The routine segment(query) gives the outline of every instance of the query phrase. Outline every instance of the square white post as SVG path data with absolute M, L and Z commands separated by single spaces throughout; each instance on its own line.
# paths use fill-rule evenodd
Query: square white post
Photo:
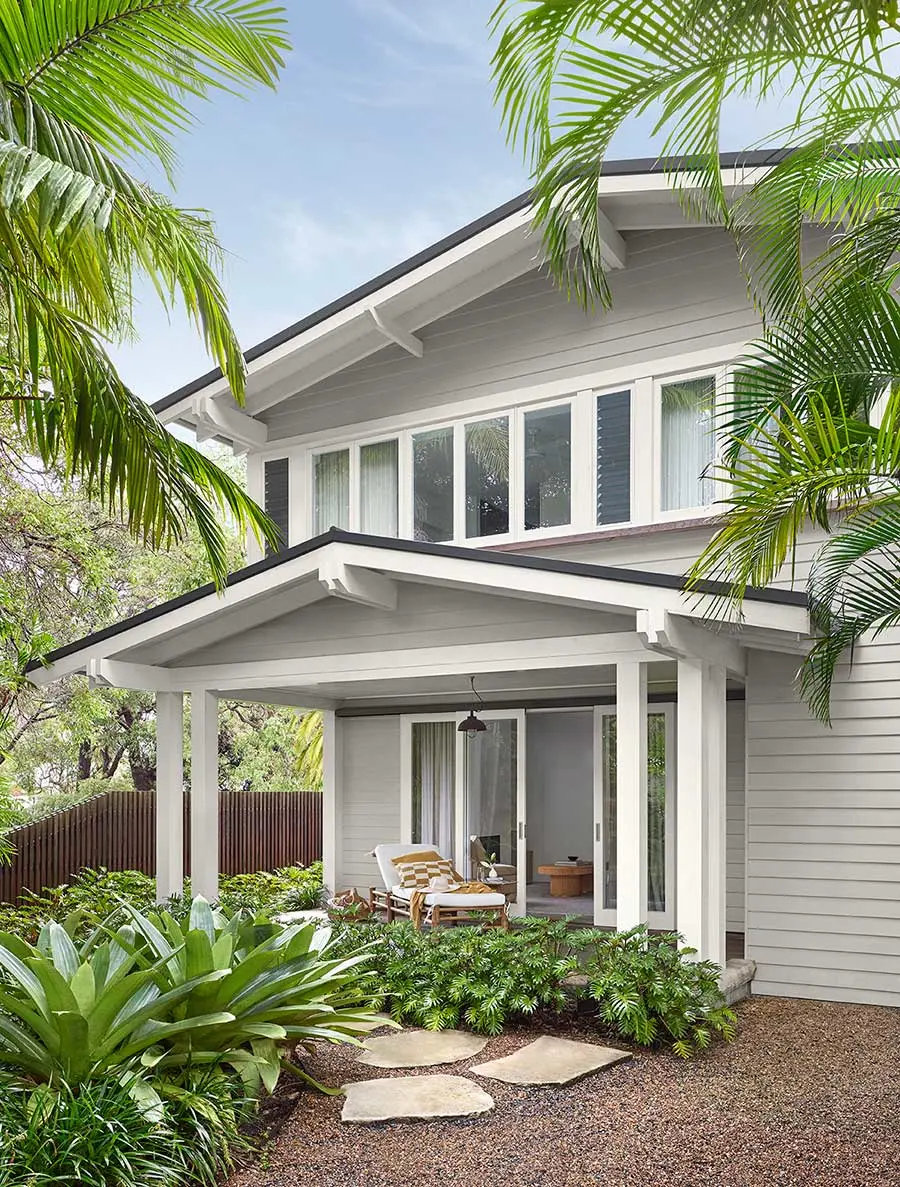
M 642 662 L 617 664 L 616 739 L 616 798 L 617 856 L 616 860 L 617 894 L 616 926 L 618 930 L 628 930 L 648 920 L 647 795 L 648 747 L 647 724 L 647 664 Z
M 217 713 L 218 703 L 216 694 L 206 691 L 191 693 L 191 885 L 193 895 L 202 895 L 212 902 L 218 897 L 219 849 L 218 727 Z
M 323 720 L 323 883 L 333 894 L 339 889 L 340 865 L 339 861 L 342 820 L 342 748 L 341 721 L 331 709 L 322 712 Z
M 696 948 L 699 958 L 725 964 L 725 845 L 725 769 L 726 677 L 724 669 L 699 660 L 678 660 L 678 697 L 677 812 L 677 881 L 676 910 L 677 926 L 689 947 Z
M 183 839 L 184 825 L 183 774 L 184 755 L 183 736 L 183 696 L 180 692 L 157 692 L 156 697 L 157 764 L 156 793 L 156 902 L 163 903 L 172 895 L 181 895 L 183 887 Z

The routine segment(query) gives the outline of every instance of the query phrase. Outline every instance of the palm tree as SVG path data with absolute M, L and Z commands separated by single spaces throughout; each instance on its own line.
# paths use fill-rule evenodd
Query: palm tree
M 552 269 L 565 290 L 587 306 L 610 301 L 600 257 L 599 178 L 611 138 L 628 117 L 653 113 L 664 157 L 681 159 L 671 173 L 686 211 L 730 230 L 765 330 L 736 373 L 728 412 L 719 427 L 728 440 L 724 476 L 731 489 L 725 523 L 690 574 L 725 579 L 738 606 L 748 584 L 767 584 L 793 557 L 799 537 L 812 521 L 829 533 L 807 582 L 812 617 L 821 637 L 801 671 L 801 688 L 814 712 L 827 720 L 834 672 L 841 653 L 864 634 L 900 623 L 900 466 L 895 455 L 900 419 L 900 306 L 894 293 L 900 240 L 900 81 L 885 61 L 900 39 L 895 8 L 865 0 L 825 6 L 813 0 L 618 2 L 607 0 L 502 0 L 494 15 L 496 90 L 510 140 L 524 148 L 535 174 L 535 206 Z M 722 105 L 736 98 L 773 101 L 794 114 L 769 143 L 780 145 L 763 177 L 749 173 L 737 194 L 725 192 L 719 163 Z M 827 229 L 819 250 L 809 251 L 811 225 Z
M 283 10 L 263 0 L 0 0 L 0 351 L 0 399 L 12 405 L 24 447 L 125 518 L 132 532 L 151 546 L 182 540 L 192 522 L 199 529 L 217 584 L 227 576 L 227 550 L 216 512 L 224 511 L 261 538 L 274 539 L 274 527 L 237 484 L 199 451 L 168 433 L 116 373 L 105 347 L 131 332 L 134 282 L 148 276 L 165 305 L 184 307 L 240 402 L 244 391 L 244 364 L 218 275 L 220 251 L 208 213 L 180 209 L 127 169 L 125 162 L 154 163 L 171 179 L 174 166 L 173 136 L 191 122 L 187 104 L 214 91 L 275 83 L 287 44 Z

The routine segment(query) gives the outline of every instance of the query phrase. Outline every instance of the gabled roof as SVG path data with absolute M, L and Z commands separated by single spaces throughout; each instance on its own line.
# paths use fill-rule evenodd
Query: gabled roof
M 530 189 L 245 351 L 249 372 L 247 410 L 251 416 L 394 341 L 415 354 L 421 346 L 414 331 L 540 263 L 530 212 L 532 195 Z M 674 202 L 667 176 L 691 167 L 683 157 L 605 161 L 601 173 L 601 206 L 645 195 Z M 215 398 L 235 409 L 221 371 L 217 367 L 156 401 L 152 409 L 162 420 L 204 425 L 206 434 L 229 438 L 230 427 L 239 440 L 240 425 L 224 416 L 219 423 L 209 416 L 207 400 Z M 727 187 L 746 184 L 748 170 L 764 170 L 784 159 L 785 149 L 722 154 L 720 159 Z M 624 245 L 611 220 L 607 219 L 608 267 L 625 267 Z M 261 444 L 256 423 L 250 444 Z
M 483 589 L 502 594 L 512 592 L 553 597 L 553 585 L 546 582 L 546 575 L 554 575 L 562 582 L 571 577 L 592 583 L 580 596 L 588 606 L 595 595 L 598 608 L 613 606 L 627 611 L 655 603 L 665 591 L 679 596 L 666 600 L 681 613 L 690 613 L 697 594 L 720 599 L 728 590 L 722 582 L 701 582 L 688 594 L 686 579 L 676 575 L 548 558 L 366 535 L 335 529 L 232 573 L 222 594 L 209 583 L 52 651 L 46 659 L 50 669 L 40 682 L 82 670 L 92 654 L 113 654 L 117 648 L 104 645 L 118 639 L 121 651 L 133 645 L 145 645 L 154 635 L 153 624 L 158 624 L 160 634 L 185 618 L 184 629 L 257 597 L 267 596 L 316 575 L 319 581 L 328 583 L 323 574 L 337 571 L 329 560 L 402 579 L 417 579 L 466 581 L 468 576 Z M 806 599 L 803 593 L 771 588 L 747 590 L 748 620 L 765 629 L 783 617 L 782 630 L 804 630 Z M 28 670 L 36 674 L 42 665 L 32 664 Z M 326 596 L 323 590 L 317 590 L 315 597 Z

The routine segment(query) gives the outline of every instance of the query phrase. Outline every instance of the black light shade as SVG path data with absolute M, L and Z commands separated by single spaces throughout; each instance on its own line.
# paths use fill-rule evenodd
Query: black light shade
M 468 716 L 458 725 L 458 731 L 472 735 L 477 733 L 486 731 L 486 724 L 478 718 L 472 710 Z

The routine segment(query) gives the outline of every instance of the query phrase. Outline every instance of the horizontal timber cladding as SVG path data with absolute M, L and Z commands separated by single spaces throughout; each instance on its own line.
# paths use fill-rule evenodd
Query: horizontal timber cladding
M 613 298 L 610 309 L 590 314 L 565 298 L 541 269 L 533 270 L 417 330 L 424 343 L 423 358 L 413 358 L 398 346 L 389 346 L 264 411 L 260 417 L 269 426 L 269 440 L 316 432 L 371 419 L 420 411 L 547 382 L 573 380 L 614 368 L 632 368 L 634 377 L 651 374 L 653 360 L 752 339 L 760 331 L 730 240 L 722 228 L 690 228 L 673 230 L 627 232 L 628 267 L 610 276 Z
M 15 902 L 24 890 L 38 891 L 66 883 L 84 867 L 140 871 L 153 876 L 155 869 L 155 796 L 154 792 L 116 791 L 95 796 L 77 805 L 12 831 L 10 838 L 16 849 L 10 866 L 0 866 L 0 902 Z M 221 792 L 219 857 L 221 874 L 249 873 L 298 863 L 306 865 L 322 857 L 322 795 L 316 792 Z M 190 794 L 185 792 L 185 873 L 190 874 Z
M 830 728 L 812 719 L 797 696 L 793 680 L 799 658 L 752 652 L 747 683 L 747 952 L 759 963 L 753 992 L 900 1006 L 900 711 L 897 681 L 889 678 L 900 656 L 900 633 L 893 631 L 856 649 L 852 664 L 839 667 L 832 697 L 833 724 Z

